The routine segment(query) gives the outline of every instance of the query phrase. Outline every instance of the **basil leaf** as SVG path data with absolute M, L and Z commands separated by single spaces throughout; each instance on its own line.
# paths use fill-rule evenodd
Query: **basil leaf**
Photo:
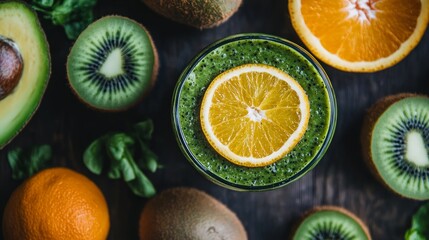
M 7 156 L 9 164 L 11 168 L 12 172 L 12 178 L 15 179 L 23 179 L 24 177 L 24 171 L 20 169 L 24 167 L 21 167 L 22 163 L 20 165 L 20 159 L 22 159 L 23 153 L 23 149 L 18 147 L 9 151 Z
M 133 193 L 139 196 L 148 198 L 153 196 L 157 193 L 151 181 L 140 171 L 139 171 L 137 172 L 136 173 L 136 177 L 134 180 L 127 182 L 128 185 L 131 189 Z
M 425 203 L 427 204 L 422 205 L 414 215 L 412 219 L 412 225 L 410 229 L 406 232 L 405 239 L 408 240 L 428 240 L 429 238 L 429 202 Z
M 69 39 L 76 39 L 83 30 L 92 22 L 94 18 L 93 13 L 91 10 L 82 10 L 71 20 L 66 23 L 63 23 L 66 34 Z
M 405 240 L 428 240 L 427 238 L 418 232 L 419 231 L 415 229 L 413 230 L 408 230 L 406 233 Z
M 66 33 L 68 38 L 72 40 L 77 38 L 80 33 L 92 22 L 94 18 L 93 13 L 93 9 L 97 2 L 97 0 L 33 0 L 31 4 L 33 9 L 43 14 L 43 17 L 51 20 L 52 24 L 56 25 L 60 25 L 64 27 Z
M 103 166 L 103 163 L 106 157 L 105 158 L 104 149 L 104 137 L 97 139 L 90 144 L 85 151 L 83 156 L 83 160 L 86 167 L 93 173 L 97 174 L 97 175 L 101 174 Z
M 156 192 L 154 186 L 146 176 L 142 170 L 146 170 L 153 172 L 160 168 L 156 154 L 151 151 L 148 144 L 153 132 L 153 123 L 150 119 L 134 125 L 134 132 L 130 133 L 119 132 L 106 135 L 98 139 L 91 143 L 84 153 L 84 164 L 94 173 L 100 174 L 104 165 L 103 162 L 106 157 L 110 162 L 110 166 L 107 172 L 107 176 L 114 179 L 123 178 L 133 192 L 138 196 L 147 197 L 153 196 Z
M 111 159 L 111 164 L 107 174 L 109 178 L 113 179 L 117 179 L 121 178 L 121 172 L 122 170 L 120 165 L 120 161 L 119 161 L 115 159 Z
M 123 158 L 128 147 L 130 148 L 133 147 L 134 143 L 135 143 L 134 139 L 127 135 L 123 133 L 116 133 L 107 138 L 106 142 L 106 146 L 110 155 L 111 155 L 113 159 L 119 160 Z
M 140 148 L 141 146 L 142 156 L 138 162 L 138 166 L 144 169 L 146 169 L 153 173 L 158 169 L 158 158 L 149 148 L 146 144 L 139 140 Z
M 126 150 L 127 156 L 122 159 L 120 164 L 121 166 L 122 173 L 124 180 L 125 181 L 127 182 L 132 180 L 136 178 L 136 175 L 132 165 L 134 162 L 134 160 L 131 154 L 128 154 L 128 150 Z
M 34 4 L 38 4 L 40 6 L 48 8 L 52 7 L 54 4 L 54 0 L 33 0 L 32 3 Z
M 30 166 L 31 172 L 28 172 L 30 176 L 37 172 L 41 169 L 46 167 L 48 162 L 52 157 L 52 148 L 48 145 L 38 145 L 40 146 L 35 146 L 31 149 L 30 153 L 29 158 L 31 162 Z
M 57 4 L 51 13 L 51 17 L 53 24 L 58 25 L 63 25 L 75 21 L 81 21 L 83 17 L 86 13 L 84 12 L 90 12 L 92 18 L 92 8 L 97 2 L 93 0 L 65 0 L 58 4 Z
M 66 34 L 69 39 L 76 39 L 80 34 L 92 21 L 92 19 L 90 20 L 86 19 L 88 20 L 77 21 L 64 24 L 64 29 Z
M 426 205 L 421 206 L 414 216 L 413 215 L 412 224 L 412 228 L 418 230 L 419 232 L 420 233 L 429 239 L 429 203 L 424 204 Z
M 27 149 L 16 148 L 9 151 L 7 156 L 9 164 L 12 170 L 12 179 L 23 179 L 31 176 L 49 165 L 49 161 L 51 160 L 52 156 L 52 148 L 48 145 L 37 145 Z
M 110 168 L 108 172 L 108 177 L 113 179 L 117 179 L 123 177 L 125 181 L 129 181 L 135 179 L 135 175 L 132 166 L 128 160 L 124 158 L 125 159 L 111 159 L 111 164 Z
M 152 137 L 154 127 L 153 123 L 154 122 L 150 119 L 143 121 L 134 125 L 134 130 L 139 138 L 143 141 L 149 141 Z
M 106 141 L 108 152 L 111 157 L 112 163 L 117 161 L 118 163 L 114 165 L 112 164 L 110 168 L 117 168 L 120 170 L 112 170 L 115 171 L 120 171 L 122 176 L 125 181 L 131 181 L 136 177 L 132 166 L 132 162 L 134 162 L 133 153 L 133 147 L 135 142 L 133 138 L 123 133 L 116 133 L 109 137 Z

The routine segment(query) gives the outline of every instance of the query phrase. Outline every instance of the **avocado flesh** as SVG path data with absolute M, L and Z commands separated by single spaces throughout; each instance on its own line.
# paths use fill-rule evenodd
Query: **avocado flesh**
M 13 139 L 28 122 L 38 107 L 47 85 L 50 74 L 50 57 L 48 44 L 44 33 L 36 15 L 25 3 L 10 1 L 0 3 L 0 35 L 4 38 L 12 40 L 17 46 L 23 59 L 23 71 L 18 84 L 10 94 L 0 101 L 0 149 Z

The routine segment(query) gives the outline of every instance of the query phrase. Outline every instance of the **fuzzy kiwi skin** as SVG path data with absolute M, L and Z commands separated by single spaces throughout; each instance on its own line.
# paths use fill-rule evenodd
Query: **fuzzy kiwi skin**
M 85 105 L 91 109 L 102 112 L 120 112 L 128 110 L 134 107 L 140 103 L 149 93 L 155 85 L 158 76 L 160 63 L 159 62 L 158 52 L 152 37 L 150 33 L 143 25 L 136 21 L 132 19 L 123 16 L 115 15 L 107 15 L 91 23 L 88 27 L 98 21 L 107 17 L 119 17 L 133 22 L 139 25 L 147 34 L 151 44 L 154 56 L 154 63 L 152 71 L 151 79 L 151 83 L 146 90 L 142 95 L 141 98 L 134 103 L 125 108 L 121 109 L 109 110 L 105 109 L 101 109 L 91 105 L 87 102 L 80 98 L 78 94 L 71 85 L 70 78 L 69 70 L 70 69 L 66 68 L 69 87 L 77 98 Z M 69 55 L 66 60 L 69 61 Z M 77 41 L 80 36 L 75 40 Z
M 354 214 L 346 209 L 341 207 L 328 205 L 324 205 L 326 206 L 321 206 L 315 207 L 304 214 L 303 215 L 300 220 L 293 228 L 292 234 L 291 234 L 289 239 L 292 240 L 295 234 L 295 232 L 306 218 L 315 213 L 321 211 L 334 211 L 339 212 L 351 218 L 358 223 L 363 230 L 368 240 L 372 239 L 368 228 L 364 222 L 358 217 Z
M 200 29 L 204 29 L 216 27 L 226 21 L 237 11 L 243 0 L 142 0 L 146 5 L 154 11 L 161 15 L 174 21 Z
M 371 141 L 374 128 L 377 121 L 382 114 L 393 104 L 405 98 L 419 96 L 418 94 L 410 93 L 398 93 L 400 94 L 391 95 L 383 98 L 379 100 L 367 110 L 367 112 L 363 122 L 361 133 L 361 137 L 362 153 L 366 164 L 369 168 L 371 172 L 376 178 L 380 182 L 387 188 L 392 192 L 402 197 L 406 197 L 401 195 L 397 192 L 390 188 L 389 185 L 385 183 L 373 162 L 371 148 Z
M 139 235 L 141 240 L 163 240 L 178 239 L 197 240 L 201 239 L 210 240 L 216 240 L 220 239 L 231 240 L 247 240 L 247 234 L 242 224 L 235 214 L 224 205 L 214 198 L 203 192 L 193 188 L 180 187 L 166 190 L 162 192 L 150 200 L 145 206 L 140 216 L 139 229 Z

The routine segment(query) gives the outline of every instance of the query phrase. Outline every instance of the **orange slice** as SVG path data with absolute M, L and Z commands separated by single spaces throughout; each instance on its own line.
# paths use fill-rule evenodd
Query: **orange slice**
M 218 75 L 211 83 L 206 91 L 201 105 L 200 118 L 202 129 L 208 141 L 217 152 L 230 161 L 238 165 L 251 167 L 266 166 L 280 159 L 293 149 L 303 136 L 307 128 L 310 112 L 308 97 L 302 87 L 290 76 L 281 70 L 267 65 L 257 64 L 246 64 L 231 69 Z
M 384 69 L 392 66 L 406 57 L 422 38 L 429 21 L 429 0 L 299 0 L 289 0 L 289 10 L 293 26 L 304 43 L 312 53 L 326 63 L 341 70 L 353 72 L 372 72 Z

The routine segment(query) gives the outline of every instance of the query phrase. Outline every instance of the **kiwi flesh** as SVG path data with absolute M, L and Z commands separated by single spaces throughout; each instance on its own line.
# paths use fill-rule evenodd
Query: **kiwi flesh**
M 228 20 L 238 9 L 243 1 L 241 0 L 170 0 L 166 1 L 154 0 L 142 0 L 146 5 L 154 11 L 163 16 L 177 22 L 201 29 L 212 28 L 217 26 Z
M 108 111 L 123 111 L 139 103 L 152 87 L 156 79 L 159 66 L 157 50 L 148 31 L 140 24 L 128 18 L 119 16 L 106 16 L 89 25 L 80 35 L 73 46 L 67 60 L 67 74 L 70 86 L 79 99 L 91 107 L 99 110 Z
M 235 214 L 224 205 L 211 196 L 203 192 L 193 188 L 189 188 L 179 187 L 166 190 L 157 195 L 146 204 L 142 212 L 139 223 L 140 229 L 139 235 L 141 240 L 164 240 L 177 239 L 198 240 L 202 239 L 207 240 L 231 239 L 232 240 L 246 240 L 247 236 L 246 232 L 242 224 Z
M 344 208 L 333 206 L 321 206 L 315 208 L 303 216 L 303 217 L 293 233 L 291 240 L 371 240 L 371 236 L 367 227 L 358 217 Z
M 364 121 L 361 135 L 361 139 L 363 154 L 367 164 L 376 177 L 386 186 L 395 193 L 407 198 L 419 200 L 425 200 L 429 199 L 429 98 L 425 96 L 408 93 L 404 93 L 386 97 L 380 100 L 369 109 Z

